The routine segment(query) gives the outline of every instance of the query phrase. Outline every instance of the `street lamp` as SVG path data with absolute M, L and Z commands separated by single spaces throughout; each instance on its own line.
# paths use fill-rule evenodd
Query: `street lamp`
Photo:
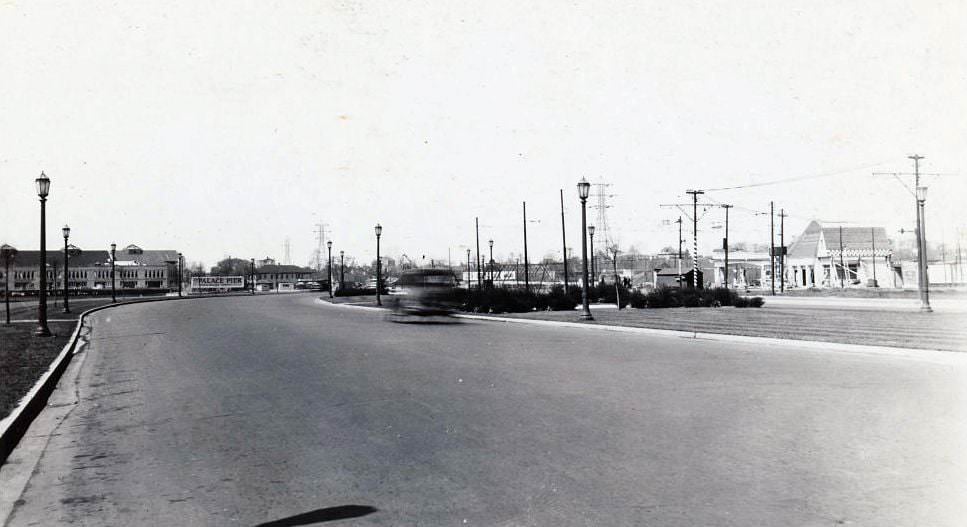
M 488 239 L 489 249 L 489 271 L 490 287 L 492 288 L 494 284 L 494 272 L 493 247 L 494 243 L 493 239 Z
M 68 282 L 69 272 L 69 261 L 68 240 L 70 233 L 70 227 L 66 224 L 62 229 L 64 240 L 64 306 L 63 313 L 70 313 L 68 298 L 69 294 Z
M 593 320 L 590 310 L 588 300 L 588 268 L 587 245 L 587 236 L 584 234 L 587 232 L 586 215 L 586 201 L 589 194 L 590 184 L 583 178 L 577 185 L 579 197 L 581 201 L 582 211 L 582 259 L 583 263 L 582 270 L 583 279 L 582 298 L 583 311 L 581 317 L 582 320 Z
M 178 255 L 178 293 L 179 297 L 182 297 L 182 292 L 183 270 L 183 254 L 179 252 Z
M 588 232 L 590 239 L 590 249 L 591 259 L 590 263 L 591 273 L 591 280 L 593 284 L 597 283 L 595 268 L 595 260 L 596 260 L 593 241 L 593 238 L 595 230 L 595 225 L 588 225 Z
M 255 265 L 255 258 L 250 258 L 250 264 L 251 294 L 254 295 L 255 293 L 256 284 Z
M 920 261 L 920 271 L 922 278 L 921 312 L 933 312 L 929 302 L 929 284 L 927 259 L 928 259 L 926 238 L 925 231 L 925 215 L 924 208 L 927 192 L 927 186 L 918 186 L 916 194 L 918 207 L 920 234 L 919 239 L 921 256 Z
M 377 240 L 377 255 L 376 272 L 377 276 L 376 287 L 376 302 L 377 306 L 382 306 L 380 295 L 381 275 L 380 245 L 380 240 L 382 232 L 382 227 L 378 222 L 375 227 L 375 232 Z
M 47 267 L 46 255 L 45 210 L 46 200 L 49 192 L 50 182 L 49 178 L 42 171 L 41 176 L 35 179 L 37 193 L 40 199 L 40 260 L 39 264 L 40 268 L 39 296 L 38 313 L 38 326 L 35 332 L 35 336 L 47 337 L 52 335 L 47 324 Z
M 116 248 L 116 243 L 111 243 L 111 278 L 112 302 L 116 302 L 116 289 L 115 270 Z
M 328 272 L 329 290 L 329 294 L 330 298 L 333 298 L 332 268 L 332 254 L 331 250 L 332 246 L 332 240 L 327 241 L 328 257 L 328 266 L 327 268 Z
M 341 290 L 344 286 L 344 252 L 342 249 L 340 252 L 340 288 Z
M 9 245 L 5 244 L 0 247 L 0 256 L 4 261 L 5 269 L 4 278 L 5 282 L 4 286 L 5 298 L 6 324 L 10 325 L 10 308 L 9 304 L 10 290 L 10 280 L 9 271 L 10 261 L 14 259 L 17 253 L 16 249 Z

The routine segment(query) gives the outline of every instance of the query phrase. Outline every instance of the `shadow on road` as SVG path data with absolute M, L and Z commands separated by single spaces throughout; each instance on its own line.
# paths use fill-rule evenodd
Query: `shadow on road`
M 317 523 L 360 517 L 368 515 L 378 511 L 376 507 L 357 505 L 344 505 L 333 507 L 323 508 L 277 520 L 259 524 L 255 527 L 287 527 L 307 525 Z

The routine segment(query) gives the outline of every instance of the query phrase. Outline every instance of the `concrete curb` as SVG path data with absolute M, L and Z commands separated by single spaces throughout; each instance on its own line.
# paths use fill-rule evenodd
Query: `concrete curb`
M 193 296 L 170 296 L 134 299 L 95 307 L 82 312 L 77 320 L 77 324 L 68 342 L 41 377 L 6 417 L 0 420 L 0 464 L 3 464 L 27 431 L 33 421 L 45 407 L 47 401 L 73 357 L 80 331 L 87 316 L 98 311 L 114 307 L 134 304 L 178 300 L 189 300 L 207 298 L 223 298 L 229 296 L 254 296 L 250 294 L 231 294 L 229 295 Z
M 945 359 L 963 356 L 960 352 L 954 351 L 919 348 L 911 348 L 852 344 L 823 341 L 788 339 L 714 333 L 621 326 L 575 322 L 555 321 L 515 318 L 468 314 L 456 314 L 455 317 L 464 319 L 526 324 L 554 327 L 562 327 L 647 335 L 693 340 L 701 340 L 755 344 L 763 344 L 802 348 L 821 351 L 830 351 L 897 356 L 909 356 L 914 355 L 921 358 L 932 356 Z M 341 307 L 370 310 L 384 310 L 376 307 L 332 303 L 318 298 L 318 302 Z

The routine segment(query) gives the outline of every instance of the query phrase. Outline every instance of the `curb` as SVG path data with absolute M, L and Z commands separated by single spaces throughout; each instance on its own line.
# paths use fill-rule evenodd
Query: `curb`
M 25 434 L 33 421 L 46 406 L 47 401 L 73 357 L 81 327 L 88 315 L 106 309 L 126 305 L 154 302 L 208 298 L 222 298 L 228 296 L 254 296 L 249 294 L 226 295 L 140 298 L 95 307 L 82 312 L 77 320 L 77 324 L 68 342 L 41 377 L 11 411 L 9 415 L 0 420 L 0 465 L 3 464 Z
M 963 356 L 960 352 L 954 351 L 923 348 L 910 348 L 841 343 L 824 341 L 789 339 L 688 331 L 597 324 L 502 317 L 468 314 L 455 314 L 456 318 L 557 327 L 563 327 L 646 335 L 685 339 L 756 344 L 766 344 L 789 347 L 795 347 L 821 351 L 834 351 L 895 356 L 906 356 L 915 355 L 921 358 L 925 356 L 935 356 L 947 359 Z M 381 308 L 329 302 L 317 298 L 318 302 L 341 307 L 369 310 L 383 310 Z

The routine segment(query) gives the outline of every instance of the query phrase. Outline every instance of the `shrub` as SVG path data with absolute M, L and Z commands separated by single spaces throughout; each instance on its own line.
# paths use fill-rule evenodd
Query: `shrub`
M 751 297 L 753 298 L 749 299 L 749 303 L 750 307 L 757 308 L 761 308 L 764 304 L 764 299 L 761 297 Z
M 655 308 L 684 307 L 713 307 L 737 305 L 741 298 L 735 291 L 724 288 L 701 289 L 660 287 L 642 295 L 644 296 L 644 307 Z M 642 301 L 636 297 L 635 302 L 639 303 Z M 632 307 L 637 307 L 633 302 Z M 743 305 L 738 307 L 747 307 Z
M 615 287 L 614 282 L 610 283 L 601 282 L 589 288 L 589 302 L 615 303 Z M 627 306 L 630 293 L 629 289 L 624 286 L 619 284 L 618 288 L 620 294 L 622 307 Z M 580 292 L 580 285 L 577 290 Z
M 557 311 L 568 310 L 573 310 L 581 301 L 581 292 L 579 288 L 575 289 L 570 289 L 566 294 L 562 285 L 559 284 L 552 287 L 546 297 L 547 307 L 551 310 Z
M 486 288 L 482 290 L 472 290 L 468 293 L 464 293 L 466 299 L 463 309 L 469 311 L 489 313 L 526 312 L 534 310 L 539 305 L 539 298 L 535 293 L 518 290 L 499 288 Z
M 634 308 L 642 308 L 647 307 L 647 300 L 648 296 L 644 293 L 636 289 L 631 292 L 628 296 L 628 305 Z
M 749 298 L 740 296 L 733 302 L 734 307 L 739 308 L 744 308 L 749 307 L 750 303 Z

